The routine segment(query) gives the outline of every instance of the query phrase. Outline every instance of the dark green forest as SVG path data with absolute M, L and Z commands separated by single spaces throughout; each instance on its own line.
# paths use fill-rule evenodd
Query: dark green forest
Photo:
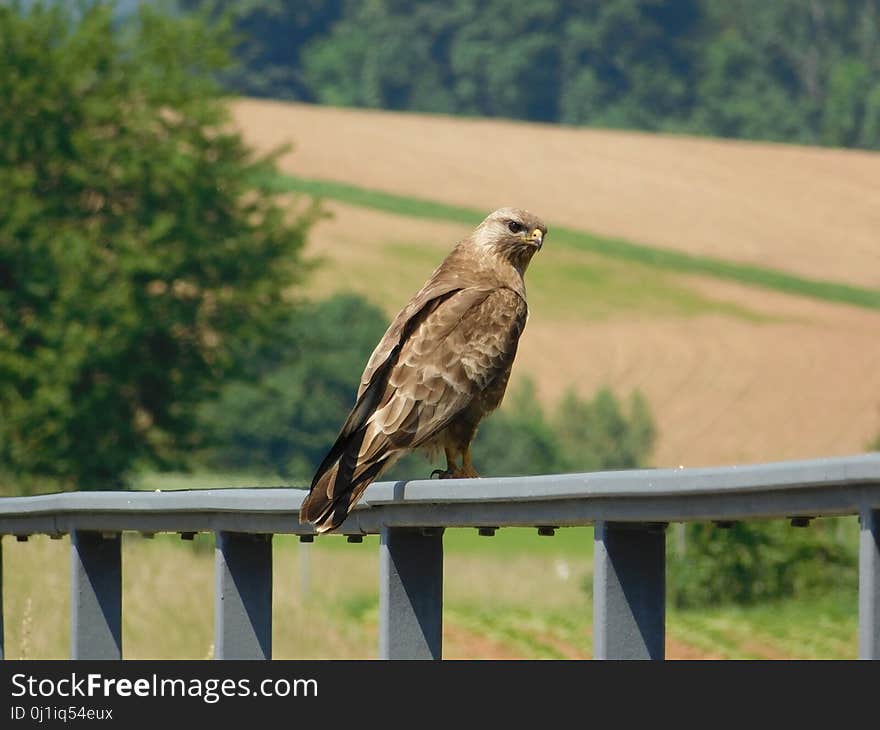
M 521 119 L 534 121 L 880 149 L 880 0 L 536 0 L 526 3 L 509 0 L 440 0 L 416 3 L 399 0 L 251 0 L 244 2 L 223 1 L 211 4 L 233 13 L 240 36 L 236 52 L 240 67 L 224 76 L 227 87 L 238 93 L 338 105 Z M 185 6 L 204 5 L 207 0 L 182 0 Z

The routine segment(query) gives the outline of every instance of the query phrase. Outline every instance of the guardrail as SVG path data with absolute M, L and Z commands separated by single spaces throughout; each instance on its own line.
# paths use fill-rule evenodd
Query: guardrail
M 859 574 L 859 656 L 880 659 L 880 453 L 849 457 L 716 468 L 641 470 L 528 477 L 382 483 L 369 486 L 362 501 L 338 531 L 354 542 L 366 534 L 380 534 L 380 656 L 385 659 L 442 657 L 443 531 L 445 527 L 473 527 L 487 533 L 508 526 L 533 526 L 545 534 L 560 527 L 595 525 L 594 656 L 601 659 L 663 659 L 665 639 L 665 527 L 671 522 L 700 520 L 722 523 L 763 518 L 789 518 L 797 525 L 822 516 L 858 515 L 860 519 Z M 215 658 L 271 658 L 272 610 L 272 534 L 298 534 L 303 541 L 315 539 L 311 527 L 298 522 L 297 514 L 304 491 L 286 488 L 250 488 L 159 492 L 83 492 L 0 499 L 0 534 L 26 539 L 29 534 L 71 535 L 71 658 L 121 658 L 121 532 L 215 533 Z M 0 653 L 2 657 L 2 603 L 0 599 Z

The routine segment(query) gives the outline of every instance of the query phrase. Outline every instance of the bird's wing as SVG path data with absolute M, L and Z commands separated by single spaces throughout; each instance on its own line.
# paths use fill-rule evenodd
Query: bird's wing
M 462 284 L 460 280 L 445 276 L 437 277 L 438 270 L 434 276 L 397 315 L 372 353 L 362 375 L 357 395 L 359 399 L 373 380 L 377 370 L 386 363 L 394 350 L 410 337 L 418 325 L 423 321 L 439 306 L 447 299 L 471 287 Z
M 348 461 L 345 470 L 354 484 L 393 452 L 419 446 L 444 427 L 501 373 L 509 368 L 527 317 L 527 304 L 517 293 L 505 288 L 491 290 L 468 288 L 449 292 L 428 302 L 400 331 L 400 338 L 389 350 L 385 360 L 370 364 L 371 376 L 333 447 L 315 475 L 313 487 L 320 481 L 323 474 L 342 458 Z M 329 487 L 334 494 L 346 489 L 347 485 L 340 484 Z
M 345 450 L 350 447 L 351 438 L 360 430 L 379 404 L 385 391 L 390 370 L 398 361 L 402 348 L 419 325 L 435 311 L 446 300 L 460 293 L 460 289 L 442 285 L 424 287 L 396 317 L 374 350 L 363 373 L 355 404 L 341 428 L 336 440 L 318 468 L 312 482 L 313 489 L 321 478 L 339 459 Z
M 361 458 L 370 460 L 389 449 L 418 447 L 442 429 L 499 375 L 510 368 L 527 316 L 526 302 L 511 289 L 501 288 L 489 292 L 465 290 L 443 302 L 416 329 L 404 344 L 397 362 L 390 370 L 383 396 L 369 420 L 367 434 L 361 449 Z

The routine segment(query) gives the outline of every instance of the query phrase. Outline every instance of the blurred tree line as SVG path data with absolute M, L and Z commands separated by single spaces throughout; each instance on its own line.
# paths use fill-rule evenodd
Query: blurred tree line
M 719 136 L 871 148 L 880 148 L 880 0 L 537 0 L 523 4 L 514 0 L 440 0 L 418 3 L 395 0 L 246 0 L 181 0 L 188 7 L 209 3 L 234 10 L 242 37 L 236 51 L 243 64 L 225 78 L 238 93 L 342 105 L 523 119 L 547 122 L 706 134 Z

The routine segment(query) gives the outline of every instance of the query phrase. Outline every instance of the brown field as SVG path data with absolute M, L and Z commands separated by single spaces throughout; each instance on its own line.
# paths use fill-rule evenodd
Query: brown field
M 801 275 L 880 287 L 880 153 L 577 128 L 504 121 L 334 108 L 256 100 L 239 100 L 232 105 L 234 117 L 251 143 L 264 150 L 291 141 L 296 149 L 281 164 L 290 174 L 331 179 L 409 196 L 421 197 L 488 211 L 505 204 L 529 208 L 554 223 L 599 234 L 782 269 Z
M 548 360 L 554 362 L 555 377 L 539 380 L 542 391 L 551 396 L 574 381 L 585 396 L 604 384 L 623 394 L 636 387 L 647 397 L 658 426 L 659 438 L 652 462 L 658 466 L 702 466 L 843 455 L 862 451 L 870 438 L 880 430 L 880 315 L 830 307 L 816 323 L 793 320 L 755 324 L 715 315 L 676 320 L 623 319 L 587 324 L 550 324 L 544 327 L 533 321 L 523 341 L 518 364 L 520 371 L 539 373 Z
M 243 100 L 232 107 L 250 142 L 265 148 L 292 139 L 297 149 L 284 159 L 284 169 L 294 174 L 338 180 L 381 190 L 484 209 L 511 202 L 542 212 L 552 224 L 548 243 L 527 275 L 532 312 L 514 371 L 514 381 L 527 373 L 536 379 L 543 399 L 553 401 L 569 386 L 588 396 L 603 384 L 624 395 L 636 387 L 648 397 L 660 431 L 653 461 L 658 466 L 725 464 L 859 453 L 880 429 L 880 313 L 700 277 L 675 275 L 553 248 L 552 222 L 593 232 L 863 285 L 880 286 L 880 154 L 567 128 L 542 125 L 338 109 Z M 466 228 L 454 224 L 408 218 L 329 202 L 332 218 L 320 222 L 310 236 L 309 253 L 326 261 L 311 282 L 314 295 L 347 288 L 363 292 L 392 315 L 408 299 Z M 610 284 L 571 281 L 579 268 L 601 267 Z

